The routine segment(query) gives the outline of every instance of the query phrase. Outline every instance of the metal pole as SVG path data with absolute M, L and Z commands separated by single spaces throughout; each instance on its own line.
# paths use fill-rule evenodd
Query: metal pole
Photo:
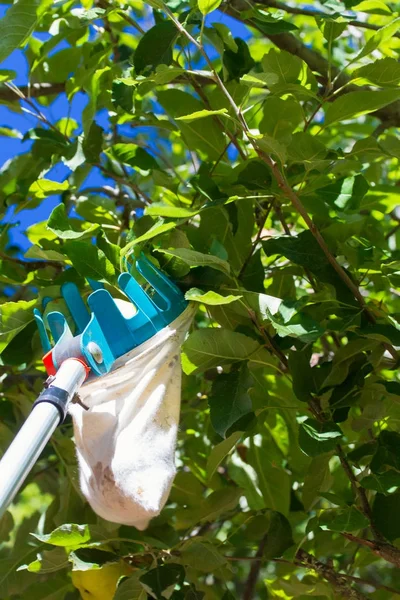
M 2 516 L 15 496 L 40 455 L 55 429 L 63 418 L 63 403 L 65 412 L 67 404 L 85 380 L 87 373 L 85 367 L 81 361 L 71 358 L 63 362 L 54 378 L 51 382 L 48 389 L 39 396 L 37 403 L 0 462 L 0 517 Z M 54 396 L 54 403 L 51 397 Z

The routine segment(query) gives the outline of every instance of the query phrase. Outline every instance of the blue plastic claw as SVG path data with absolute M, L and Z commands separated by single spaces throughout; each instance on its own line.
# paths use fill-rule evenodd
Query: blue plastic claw
M 128 273 L 124 273 L 119 276 L 118 282 L 120 287 L 132 302 L 135 306 L 137 310 L 137 314 L 130 319 L 130 325 L 134 330 L 138 343 L 141 343 L 153 335 L 159 330 L 163 328 L 167 323 L 153 302 L 134 278 Z
M 136 261 L 136 267 L 139 272 L 152 286 L 156 293 L 153 297 L 154 302 L 162 309 L 164 315 L 168 315 L 167 321 L 170 322 L 176 318 L 183 311 L 187 304 L 179 288 L 167 277 L 150 261 L 143 255 Z
M 65 341 L 63 338 L 67 336 L 72 339 L 73 337 L 72 333 L 69 327 L 65 317 L 63 314 L 57 311 L 53 311 L 47 315 L 47 319 L 50 329 L 53 338 L 56 344 L 62 340 Z
M 43 319 L 42 315 L 39 310 L 35 308 L 33 312 L 34 312 L 34 317 L 38 328 L 39 334 L 40 339 L 44 353 L 47 354 L 51 349 L 51 345 L 50 341 Z
M 82 333 L 85 328 L 88 324 L 90 320 L 90 315 L 76 285 L 70 282 L 68 282 L 61 286 L 61 293 L 74 320 L 77 328 L 77 333 Z
M 136 263 L 136 268 L 150 286 L 149 290 L 144 290 L 129 272 L 121 273 L 118 283 L 126 298 L 125 302 L 131 302 L 133 315 L 122 314 L 116 302 L 102 284 L 89 280 L 91 287 L 95 290 L 88 298 L 89 312 L 75 284 L 69 282 L 63 285 L 61 293 L 77 327 L 76 336 L 72 334 L 65 317 L 60 312 L 51 312 L 46 318 L 55 343 L 55 348 L 52 353 L 54 363 L 57 368 L 66 357 L 75 356 L 83 357 L 91 367 L 93 375 L 101 375 L 110 371 L 113 367 L 117 359 L 148 340 L 178 317 L 186 307 L 187 303 L 178 287 L 174 284 L 143 255 Z M 46 353 L 52 349 L 43 319 L 39 311 L 35 311 L 35 317 L 43 347 Z

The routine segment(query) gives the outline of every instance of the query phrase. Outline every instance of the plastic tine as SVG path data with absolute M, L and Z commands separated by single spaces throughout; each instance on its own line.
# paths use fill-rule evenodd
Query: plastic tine
M 132 349 L 135 345 L 134 336 L 129 327 L 127 321 L 123 316 L 108 291 L 104 290 L 97 290 L 90 295 L 88 299 L 88 304 L 94 314 L 106 340 L 112 351 L 115 358 L 120 356 Z
M 137 309 L 137 314 L 129 320 L 130 327 L 135 330 L 141 327 L 145 327 L 146 323 L 150 323 L 151 327 L 148 333 L 152 335 L 165 326 L 165 322 L 160 314 L 159 310 L 140 285 L 129 273 L 122 273 L 119 277 L 118 282 L 120 287 L 129 298 L 133 302 Z
M 59 342 L 64 336 L 73 337 L 72 333 L 65 318 L 63 314 L 57 311 L 53 311 L 47 315 L 47 320 L 55 343 Z
M 160 307 L 164 314 L 168 314 L 167 321 L 169 322 L 181 313 L 186 302 L 182 299 L 182 294 L 177 286 L 176 286 L 144 256 L 142 257 L 138 259 L 136 265 L 139 272 L 150 284 L 155 290 L 157 294 L 164 302 L 167 306 L 160 306 Z M 154 302 L 158 302 L 156 298 Z
M 44 353 L 47 354 L 51 349 L 51 345 L 50 341 L 43 319 L 42 315 L 38 309 L 34 309 L 34 317 L 38 328 L 40 339 Z
M 93 291 L 99 290 L 100 289 L 104 289 L 104 285 L 102 283 L 92 279 L 88 278 L 87 279 L 87 280 L 89 284 Z
M 103 333 L 101 323 L 100 325 L 96 317 L 93 313 L 89 324 L 83 333 L 81 339 L 81 344 L 82 352 L 93 371 L 98 375 L 99 375 L 109 372 L 112 366 L 115 361 L 115 357 Z M 88 349 L 90 341 L 97 344 L 101 350 L 102 354 L 102 362 L 97 362 Z
M 85 328 L 88 324 L 90 320 L 90 315 L 76 285 L 70 281 L 61 286 L 61 293 L 76 324 L 78 333 L 82 333 Z

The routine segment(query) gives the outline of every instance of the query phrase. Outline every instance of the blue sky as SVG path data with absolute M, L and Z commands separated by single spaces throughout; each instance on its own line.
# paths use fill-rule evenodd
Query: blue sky
M 10 241 L 13 246 L 19 246 L 22 252 L 26 251 L 29 242 L 22 232 L 31 224 L 45 220 L 59 200 L 59 196 L 53 196 L 44 200 L 38 208 L 31 210 L 24 210 L 14 216 L 14 207 L 10 207 L 5 218 L 5 222 L 17 223 L 10 230 Z M 78 93 L 69 105 L 65 94 L 59 95 L 48 108 L 40 106 L 40 109 L 51 122 L 55 122 L 68 114 L 80 124 L 82 111 L 87 101 L 87 97 L 82 93 Z M 0 126 L 5 126 L 17 129 L 23 134 L 33 127 L 41 125 L 37 119 L 29 114 L 12 111 L 5 106 L 0 104 Z M 26 85 L 28 81 L 28 65 L 22 50 L 16 50 L 0 65 L 0 69 L 12 69 L 18 74 L 14 81 L 15 85 Z M 0 144 L 0 163 L 1 167 L 8 160 L 18 154 L 26 152 L 31 142 L 14 138 L 2 137 Z M 252 35 L 245 26 L 228 16 L 216 11 L 207 18 L 207 26 L 214 22 L 223 22 L 231 29 L 233 35 L 247 39 Z M 69 174 L 69 169 L 60 163 L 45 176 L 56 181 L 63 181 Z M 85 187 L 101 185 L 105 180 L 96 169 L 93 169 L 85 183 Z M 107 113 L 104 111 L 96 115 L 96 120 L 102 127 L 107 127 Z M 8 7 L 0 4 L 0 16 L 3 16 Z M 34 34 L 38 37 L 43 38 L 43 34 Z M 58 46 L 55 51 L 60 50 L 62 46 Z

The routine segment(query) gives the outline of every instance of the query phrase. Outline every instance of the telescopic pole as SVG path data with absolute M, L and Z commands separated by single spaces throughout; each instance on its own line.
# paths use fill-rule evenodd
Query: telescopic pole
M 47 388 L 42 392 L 34 404 L 32 411 L 3 457 L 0 462 L 0 518 L 4 513 L 10 504 L 39 457 L 46 444 L 57 427 L 65 418 L 68 403 L 73 397 L 85 380 L 87 375 L 87 367 L 82 361 L 74 358 L 69 358 L 62 363 L 59 369 Z

